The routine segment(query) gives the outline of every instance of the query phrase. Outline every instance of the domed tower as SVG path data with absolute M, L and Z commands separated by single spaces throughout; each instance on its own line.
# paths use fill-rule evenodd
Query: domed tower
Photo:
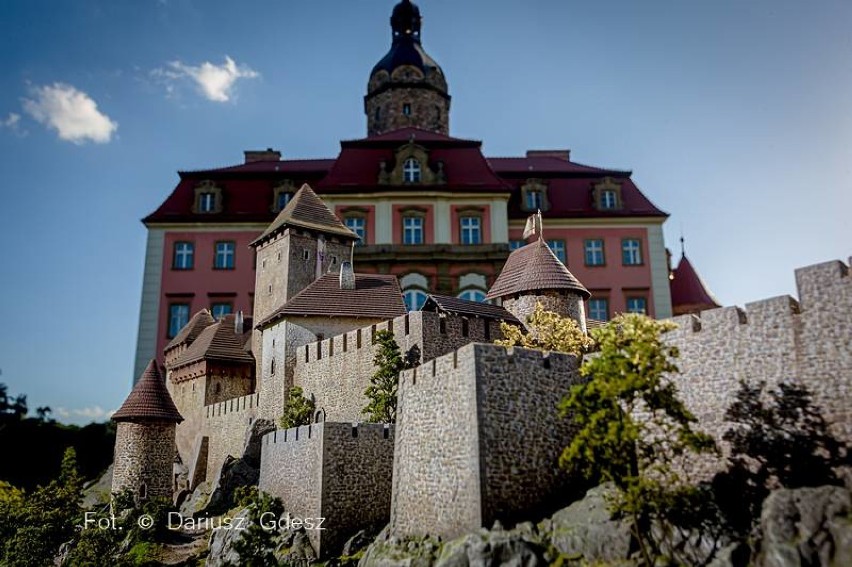
M 138 501 L 152 498 L 171 500 L 173 495 L 173 466 L 176 450 L 175 439 L 176 425 L 184 419 L 175 407 L 155 360 L 151 360 L 143 374 L 119 410 L 111 417 L 117 424 L 112 485 L 113 495 L 129 489 Z
M 395 7 L 391 18 L 392 36 L 392 45 L 389 51 L 372 70 L 365 99 L 365 112 L 367 116 L 368 137 L 406 127 L 414 127 L 447 135 L 449 131 L 450 96 L 443 72 L 439 66 L 423 49 L 421 42 L 421 17 L 419 8 L 408 0 L 404 0 Z
M 512 252 L 506 262 L 500 274 L 486 297 L 490 299 L 502 298 L 502 306 L 524 324 L 533 312 L 537 303 L 541 302 L 544 309 L 574 319 L 582 330 L 586 332 L 586 322 L 584 301 L 590 298 L 591 294 L 576 278 L 555 255 L 543 239 L 539 238 L 534 242 Z

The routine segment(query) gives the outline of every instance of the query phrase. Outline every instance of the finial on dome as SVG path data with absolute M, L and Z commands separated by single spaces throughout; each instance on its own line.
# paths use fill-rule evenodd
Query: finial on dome
M 419 8 L 409 0 L 402 0 L 394 9 L 391 18 L 391 23 L 394 41 L 405 39 L 410 39 L 416 42 L 420 42 L 421 26 L 422 20 Z

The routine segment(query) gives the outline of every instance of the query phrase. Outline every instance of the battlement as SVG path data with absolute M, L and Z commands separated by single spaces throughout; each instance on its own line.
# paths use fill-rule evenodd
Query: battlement
M 233 398 L 214 404 L 204 406 L 204 414 L 207 419 L 226 415 L 237 412 L 243 412 L 247 410 L 255 410 L 259 405 L 259 392 L 245 396 Z
M 386 440 L 393 444 L 392 424 L 352 423 L 319 422 L 313 424 L 287 429 L 276 429 L 265 435 L 262 440 L 262 446 L 277 445 L 283 443 L 291 443 L 306 442 L 331 435 L 338 437 L 350 436 L 354 439 L 358 438 L 372 440 Z

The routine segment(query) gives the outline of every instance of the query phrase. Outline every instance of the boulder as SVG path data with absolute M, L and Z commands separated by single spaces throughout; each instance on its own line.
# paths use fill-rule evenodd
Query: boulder
M 836 486 L 823 486 L 814 488 L 783 489 L 772 492 L 763 504 L 760 521 L 760 540 L 758 556 L 755 564 L 759 567 L 840 566 L 852 565 L 852 495 L 848 489 Z
M 182 501 L 178 504 L 181 515 L 185 517 L 192 517 L 205 508 L 209 500 L 211 492 L 211 488 L 208 482 L 201 482 L 187 497 L 182 497 Z
M 222 567 L 230 565 L 240 565 L 240 560 L 239 554 L 233 549 L 234 542 L 238 540 L 242 534 L 242 530 L 238 529 L 214 529 L 211 534 L 209 544 L 209 551 L 206 565 L 209 567 Z M 248 519 L 248 510 L 247 508 L 240 511 L 234 518 L 234 525 L 243 525 Z
M 274 557 L 282 565 L 287 565 L 295 567 L 306 567 L 316 563 L 316 555 L 304 529 L 295 530 L 291 529 L 279 529 L 272 539 L 272 543 L 275 547 Z M 246 529 L 217 529 L 212 532 L 209 545 L 209 553 L 206 564 L 209 567 L 221 567 L 244 564 L 239 555 L 234 549 L 234 544 L 243 537 Z M 235 515 L 235 525 L 246 526 L 250 516 L 248 508 L 244 508 Z
M 81 504 L 84 508 L 89 509 L 109 504 L 111 495 L 113 468 L 111 464 L 99 479 L 86 484 L 83 491 L 83 498 Z
M 631 524 L 625 520 L 612 518 L 608 505 L 607 499 L 614 491 L 612 484 L 605 484 L 588 490 L 584 498 L 555 513 L 550 521 L 541 523 L 540 529 L 550 532 L 550 543 L 562 554 L 571 558 L 582 558 L 590 562 L 598 561 L 609 562 L 625 561 L 631 556 L 632 550 Z
M 224 513 L 235 505 L 234 496 L 236 489 L 240 487 L 257 485 L 259 478 L 259 469 L 251 466 L 242 459 L 238 459 L 228 456 L 223 465 L 207 506 L 204 511 L 209 515 L 216 515 Z
M 435 563 L 435 567 L 484 567 L 495 565 L 510 567 L 535 567 L 549 565 L 550 561 L 545 558 L 546 549 L 538 543 L 525 538 L 516 532 L 499 531 L 483 531 L 479 533 L 471 534 L 448 543 L 443 548 Z

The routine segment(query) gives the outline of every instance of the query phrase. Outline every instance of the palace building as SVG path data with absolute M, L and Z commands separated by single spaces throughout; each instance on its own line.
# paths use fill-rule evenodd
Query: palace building
M 198 310 L 209 309 L 213 319 L 241 311 L 252 314 L 265 289 L 256 286 L 257 261 L 252 246 L 303 185 L 307 183 L 346 227 L 337 246 L 316 253 L 331 256 L 316 265 L 347 261 L 353 247 L 357 272 L 397 276 L 408 310 L 421 309 L 430 293 L 483 302 L 511 251 L 526 244 L 522 236 L 527 217 L 540 210 L 547 224 L 546 241 L 553 252 L 590 291 L 584 309 L 590 319 L 605 320 L 620 312 L 643 312 L 662 319 L 707 303 L 706 298 L 687 297 L 698 286 L 680 286 L 679 300 L 689 307 L 680 310 L 672 301 L 669 264 L 662 229 L 667 216 L 633 182 L 630 171 L 594 167 L 572 161 L 568 150 L 531 150 L 518 157 L 485 157 L 480 141 L 450 136 L 451 98 L 447 80 L 440 66 L 422 47 L 420 10 L 406 0 L 393 9 L 391 47 L 370 72 L 365 99 L 366 138 L 341 141 L 338 156 L 305 160 L 287 160 L 277 150 L 245 151 L 243 163 L 219 169 L 179 172 L 180 181 L 163 203 L 143 220 L 148 232 L 135 372 L 139 377 L 152 357 L 162 362 L 162 352 Z

